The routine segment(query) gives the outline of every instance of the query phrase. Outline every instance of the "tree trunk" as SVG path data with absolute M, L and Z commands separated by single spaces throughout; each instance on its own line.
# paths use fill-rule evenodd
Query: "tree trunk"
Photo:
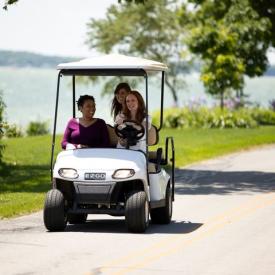
M 220 107 L 223 111 L 224 107 L 224 91 L 221 92 L 220 103 Z
M 178 99 L 177 92 L 173 85 L 166 79 L 168 78 L 165 78 L 165 83 L 169 88 L 172 94 L 173 99 L 174 103 L 174 106 L 177 107 L 178 107 Z

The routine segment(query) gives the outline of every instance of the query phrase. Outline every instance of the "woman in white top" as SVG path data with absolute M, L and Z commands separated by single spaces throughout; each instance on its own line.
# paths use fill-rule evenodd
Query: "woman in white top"
M 136 145 L 132 146 L 130 146 L 130 149 L 137 150 L 141 150 L 146 153 L 146 117 L 145 104 L 143 99 L 141 95 L 138 91 L 132 91 L 130 92 L 129 92 L 125 99 L 126 107 L 123 113 L 119 113 L 116 117 L 115 120 L 115 124 L 119 124 L 118 125 L 122 124 L 124 120 L 131 120 L 136 121 L 144 126 L 145 130 L 145 135 L 139 140 L 138 140 Z M 119 139 L 119 141 L 117 145 L 117 148 L 125 148 L 125 140 L 121 139 Z M 147 120 L 148 118 L 148 131 L 151 127 L 151 119 L 148 115 Z

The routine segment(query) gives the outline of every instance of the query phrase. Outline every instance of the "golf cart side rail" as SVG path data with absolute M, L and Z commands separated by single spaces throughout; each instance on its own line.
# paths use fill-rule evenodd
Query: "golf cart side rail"
M 174 202 L 174 193 L 175 179 L 174 175 L 175 163 L 175 156 L 174 141 L 173 137 L 169 136 L 171 137 L 166 137 L 165 148 L 165 164 L 168 165 L 170 160 L 172 166 L 171 169 L 171 175 L 172 193 L 172 199 Z M 170 142 L 171 150 L 170 148 L 171 154 L 170 159 L 168 159 L 169 157 L 169 152 L 168 154 L 169 148 L 169 144 Z

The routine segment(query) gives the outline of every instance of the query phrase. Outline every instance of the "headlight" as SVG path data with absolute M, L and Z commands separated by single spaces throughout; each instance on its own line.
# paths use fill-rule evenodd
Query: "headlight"
M 120 169 L 116 170 L 112 176 L 115 179 L 124 179 L 129 178 L 133 176 L 134 176 L 135 172 L 133 169 Z
M 60 168 L 58 172 L 61 177 L 67 178 L 74 179 L 78 177 L 78 174 L 76 170 L 71 168 Z

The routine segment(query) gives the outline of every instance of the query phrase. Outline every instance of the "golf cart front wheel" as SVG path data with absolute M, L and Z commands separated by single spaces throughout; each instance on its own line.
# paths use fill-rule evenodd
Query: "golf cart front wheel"
M 151 209 L 150 214 L 152 223 L 159 224 L 168 224 L 171 222 L 173 206 L 172 203 L 172 194 L 171 189 L 169 185 L 167 185 L 166 191 L 165 202 L 165 206 L 163 207 Z
M 47 192 L 45 203 L 44 206 L 44 224 L 46 228 L 50 231 L 60 231 L 64 230 L 67 224 L 67 217 L 65 207 L 65 199 L 63 193 L 56 189 L 53 189 Z
M 145 232 L 149 224 L 149 205 L 147 197 L 145 192 L 143 191 L 134 191 L 130 193 L 126 202 L 125 216 L 126 220 L 126 224 L 129 231 L 132 232 L 138 233 Z

